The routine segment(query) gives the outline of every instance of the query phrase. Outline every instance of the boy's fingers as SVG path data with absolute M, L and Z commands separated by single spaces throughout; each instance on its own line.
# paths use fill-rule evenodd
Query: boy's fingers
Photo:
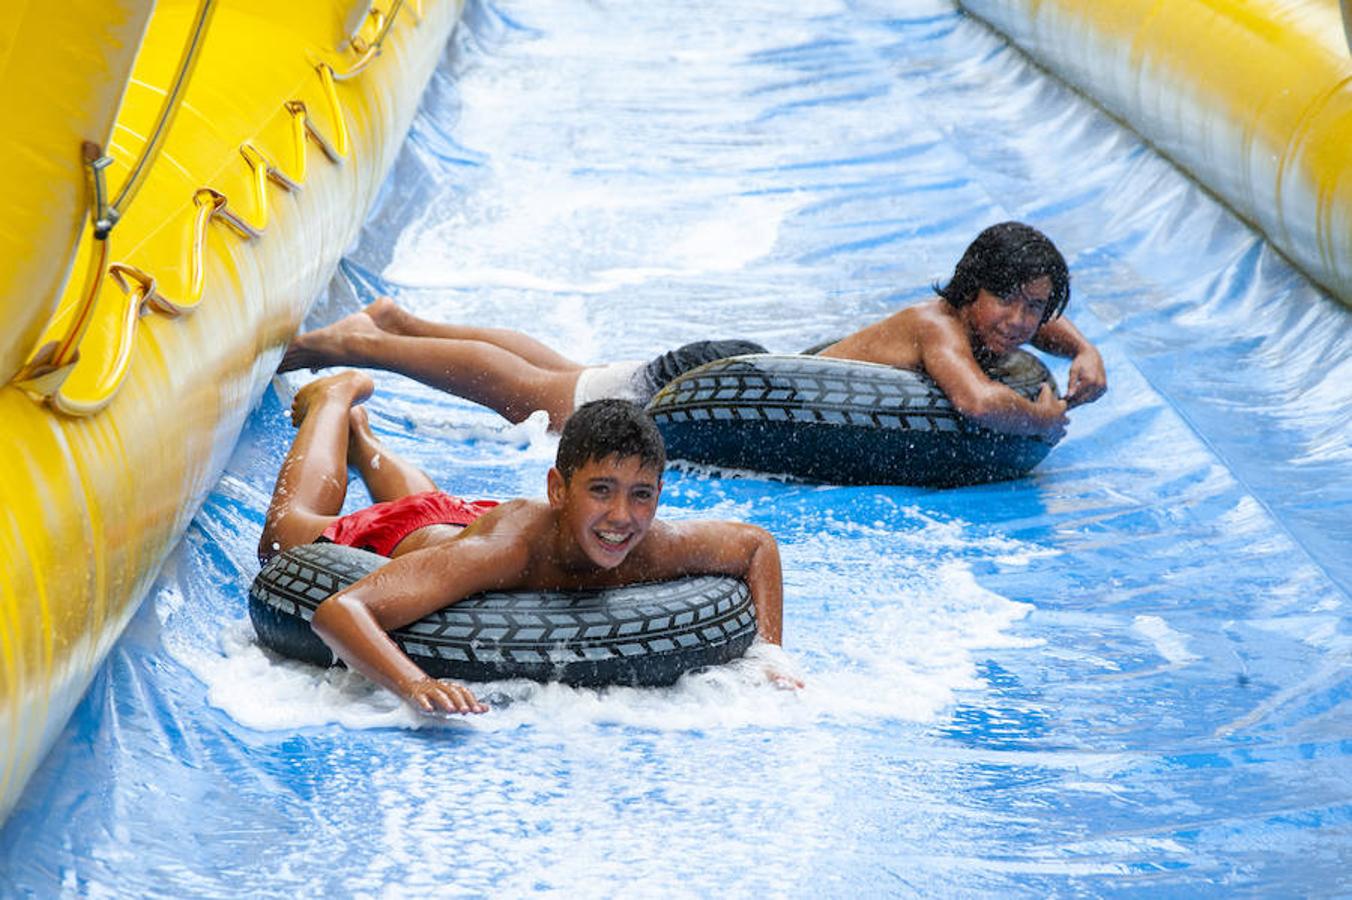
M 469 711 L 469 707 L 465 704 L 465 700 L 457 689 L 451 688 L 443 688 L 438 692 L 438 696 L 441 701 L 441 707 L 447 712 L 455 712 L 462 715 Z
M 1106 389 L 1092 384 L 1081 383 L 1072 386 L 1065 399 L 1069 407 L 1081 405 L 1095 400 L 1102 396 Z
M 438 694 L 443 709 L 447 712 L 461 714 L 486 712 L 488 707 L 479 702 L 472 692 L 464 686 L 454 682 L 442 682 L 439 687 Z
M 476 706 L 471 695 L 462 688 L 449 692 L 456 712 L 463 714 L 473 711 Z

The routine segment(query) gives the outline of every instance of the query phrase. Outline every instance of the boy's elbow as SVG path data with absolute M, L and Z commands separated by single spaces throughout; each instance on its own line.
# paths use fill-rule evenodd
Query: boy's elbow
M 748 525 L 747 527 L 751 529 L 754 541 L 752 546 L 751 559 L 753 564 L 759 559 L 777 567 L 779 563 L 779 548 L 776 538 L 767 530 L 758 526 Z
M 987 392 L 963 390 L 951 393 L 949 397 L 950 402 L 954 409 L 963 416 L 979 423 L 985 422 L 996 410 L 996 404 L 992 396 Z
M 277 555 L 282 551 L 282 547 L 269 528 L 265 527 L 259 541 L 257 548 L 257 556 L 261 567 L 265 566 Z
M 737 522 L 731 539 L 726 546 L 739 561 L 741 565 L 750 566 L 759 558 L 768 553 L 778 554 L 777 542 L 773 535 L 762 527 L 743 522 Z
M 777 542 L 773 535 L 767 530 L 759 526 L 753 525 L 745 522 L 743 526 L 746 530 L 755 549 L 777 549 Z

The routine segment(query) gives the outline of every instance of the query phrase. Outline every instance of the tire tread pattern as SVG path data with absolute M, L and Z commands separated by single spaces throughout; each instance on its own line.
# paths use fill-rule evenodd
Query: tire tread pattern
M 669 685 L 687 670 L 723 663 L 742 655 L 755 637 L 755 616 L 747 587 L 739 580 L 717 576 L 696 577 L 596 591 L 492 592 L 471 596 L 390 634 L 403 650 L 430 675 L 478 682 L 518 677 L 575 684 Z M 321 665 L 334 665 L 333 655 L 308 625 L 316 608 L 327 597 L 389 561 L 385 557 L 337 544 L 319 543 L 294 547 L 273 558 L 256 577 L 250 589 L 250 614 L 262 644 L 285 655 Z
M 846 483 L 957 484 L 994 480 L 1023 474 L 1044 457 L 1052 445 L 1042 440 L 997 433 L 976 425 L 955 410 L 945 394 L 924 374 L 881 365 L 813 356 L 763 354 L 722 359 L 694 369 L 661 388 L 647 407 L 666 439 L 670 458 L 705 464 L 785 474 L 811 480 Z M 1032 400 L 1046 381 L 1056 385 L 1047 369 L 1032 355 L 1018 350 L 987 370 L 991 376 Z

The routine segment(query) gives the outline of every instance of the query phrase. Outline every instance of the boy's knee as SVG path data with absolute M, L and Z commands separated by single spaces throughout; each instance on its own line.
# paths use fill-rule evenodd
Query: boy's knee
M 308 543 L 310 540 L 295 540 L 294 528 L 289 528 L 283 516 L 281 522 L 270 517 L 265 521 L 258 547 L 258 556 L 261 563 L 266 564 L 272 557 L 301 543 Z

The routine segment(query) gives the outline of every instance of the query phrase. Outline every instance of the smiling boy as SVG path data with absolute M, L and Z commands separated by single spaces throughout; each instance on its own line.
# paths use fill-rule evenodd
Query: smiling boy
M 437 491 L 427 476 L 378 445 L 358 407 L 373 391 L 369 376 L 348 371 L 310 383 L 297 395 L 292 414 L 299 431 L 280 473 L 260 544 L 260 558 L 321 538 L 392 555 L 391 562 L 322 602 L 311 621 L 314 630 L 346 664 L 428 713 L 479 713 L 487 709 L 465 685 L 429 677 L 398 646 L 386 633 L 481 591 L 595 589 L 702 574 L 728 575 L 747 582 L 761 638 L 778 645 L 782 636 L 782 579 L 778 547 L 767 531 L 745 523 L 705 520 L 670 523 L 655 519 L 666 458 L 662 439 L 650 417 L 632 403 L 614 399 L 595 401 L 579 408 L 561 433 L 555 466 L 548 471 L 546 500 L 464 501 Z M 340 516 L 349 461 L 360 471 L 378 505 L 347 516 Z M 798 680 L 770 671 L 771 679 L 784 686 L 800 686 Z
M 902 310 L 818 351 L 820 356 L 850 359 L 927 372 L 959 412 L 991 430 L 1057 439 L 1065 432 L 1067 409 L 1096 400 L 1107 390 L 1106 375 L 1100 353 L 1062 313 L 1069 299 L 1069 276 L 1064 257 L 1043 233 L 1023 223 L 1006 222 L 984 229 L 966 250 L 947 286 L 936 286 L 937 298 Z M 1071 359 L 1066 396 L 1058 398 L 1046 384 L 1032 402 L 986 374 L 981 366 L 1030 342 L 1040 350 Z

